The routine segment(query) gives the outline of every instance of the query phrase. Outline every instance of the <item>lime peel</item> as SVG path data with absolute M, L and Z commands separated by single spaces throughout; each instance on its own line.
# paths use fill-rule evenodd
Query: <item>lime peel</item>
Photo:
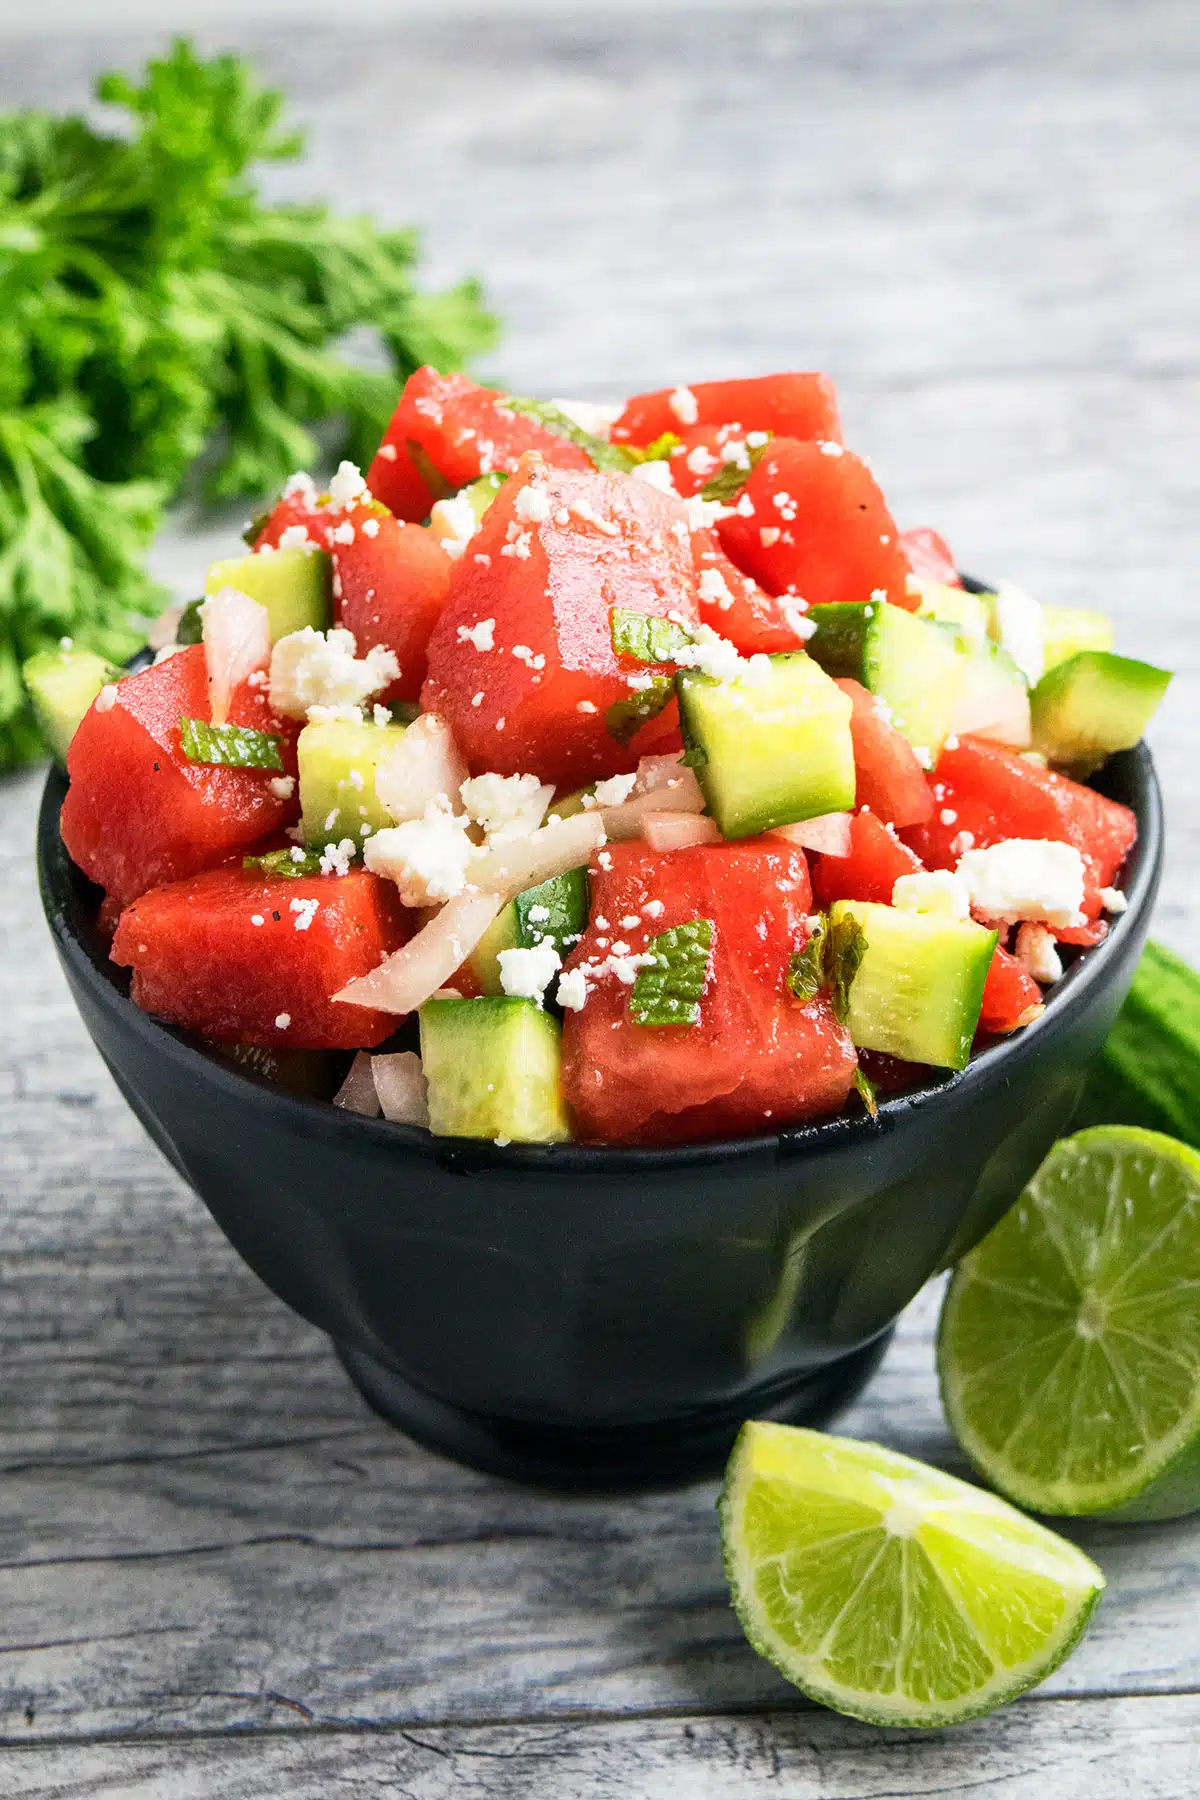
M 731 1456 L 719 1505 L 725 1565 L 735 1609 L 752 1646 L 810 1698 L 868 1722 L 901 1727 L 945 1727 L 984 1715 L 1046 1678 L 1075 1647 L 1104 1588 L 1104 1576 L 1084 1553 L 991 1494 L 884 1447 L 764 1421 L 744 1425 Z

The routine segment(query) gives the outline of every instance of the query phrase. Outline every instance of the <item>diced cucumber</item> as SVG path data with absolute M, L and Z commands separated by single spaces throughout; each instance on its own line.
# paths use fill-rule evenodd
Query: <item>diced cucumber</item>
M 351 838 L 360 846 L 365 835 L 395 823 L 376 796 L 375 777 L 380 757 L 403 737 L 404 725 L 335 721 L 305 726 L 299 734 L 297 749 L 303 830 L 306 844 L 320 846 Z
M 832 934 L 847 918 L 856 920 L 866 937 L 866 948 L 849 990 L 847 1023 L 854 1045 L 937 1067 L 960 1069 L 968 1062 L 981 1008 L 984 986 L 998 935 L 973 922 L 930 913 L 913 913 L 872 902 L 838 901 L 829 911 Z
M 1112 622 L 1103 614 L 1097 611 L 1045 605 L 1043 609 L 1045 624 L 1044 661 L 1046 672 L 1084 650 L 1112 651 L 1114 636 Z
M 987 642 L 989 626 L 989 609 L 982 597 L 961 587 L 930 581 L 921 581 L 919 585 L 921 602 L 918 616 L 955 626 L 971 648 L 979 648 Z
M 1052 669 L 1039 683 L 1032 696 L 1033 744 L 1049 761 L 1082 776 L 1092 772 L 1114 752 L 1135 746 L 1168 687 L 1172 674 L 1147 663 L 1101 651 L 1083 651 Z
M 564 957 L 585 929 L 588 911 L 588 881 L 586 868 L 571 870 L 523 892 L 502 911 L 466 961 L 484 995 L 500 995 L 503 991 L 500 980 L 499 953 L 510 948 L 531 948 L 549 938 Z
M 960 636 L 959 647 L 963 657 L 962 677 L 951 720 L 954 733 L 971 733 L 1020 749 L 1027 748 L 1031 741 L 1030 700 L 1028 686 L 1020 669 L 1008 653 L 985 638 L 981 644 L 971 646 Z
M 435 1135 L 545 1143 L 564 1141 L 570 1134 L 560 1083 L 561 1043 L 558 1022 L 528 998 L 490 997 L 466 1000 L 429 1000 L 419 1012 L 421 1056 L 428 1087 L 430 1129 Z
M 817 628 L 807 647 L 810 655 L 834 676 L 853 676 L 888 706 L 893 724 L 908 740 L 928 767 L 933 765 L 950 730 L 964 672 L 964 659 L 958 648 L 958 633 L 931 619 L 923 619 L 887 602 L 817 605 L 806 616 Z
M 771 656 L 769 677 L 763 685 L 720 681 L 697 673 L 681 672 L 677 679 L 682 730 L 690 764 L 694 768 L 708 807 L 725 838 L 743 838 L 782 825 L 854 806 L 855 774 L 850 725 L 851 701 L 816 663 L 803 652 Z
M 322 632 L 332 624 L 332 559 L 327 551 L 299 547 L 254 553 L 248 556 L 220 561 L 209 567 L 204 590 L 208 596 L 229 585 L 267 607 L 271 642 L 307 626 Z
M 106 659 L 90 651 L 61 648 L 33 655 L 23 664 L 22 674 L 33 704 L 37 721 L 55 758 L 65 765 L 68 746 L 80 723 L 103 687 L 119 678 L 122 672 Z

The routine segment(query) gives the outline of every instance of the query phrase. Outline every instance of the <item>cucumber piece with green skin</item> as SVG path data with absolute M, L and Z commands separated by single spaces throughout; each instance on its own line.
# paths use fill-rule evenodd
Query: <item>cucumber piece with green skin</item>
M 958 645 L 963 657 L 961 683 L 951 718 L 951 728 L 956 733 L 971 733 L 1019 749 L 1026 749 L 1031 741 L 1031 718 L 1029 689 L 1021 670 L 1008 652 L 988 640 L 976 645 L 959 636 Z
M 932 581 L 919 581 L 920 605 L 918 616 L 956 627 L 970 648 L 980 648 L 988 642 L 989 610 L 982 596 L 960 587 Z
M 65 766 L 68 747 L 76 730 L 103 687 L 119 679 L 122 672 L 106 659 L 93 652 L 61 647 L 57 650 L 35 654 L 23 664 L 22 675 L 31 699 L 39 726 L 56 760 Z
M 963 680 L 964 660 L 958 646 L 958 632 L 932 619 L 923 619 L 887 602 L 815 605 L 806 616 L 817 630 L 806 646 L 810 655 L 833 676 L 848 676 L 858 680 L 888 706 L 892 723 L 908 740 L 925 766 L 932 767 L 952 726 L 954 712 Z
M 332 624 L 332 558 L 328 552 L 315 548 L 300 547 L 263 551 L 242 557 L 219 561 L 211 566 L 205 579 L 205 595 L 212 595 L 229 585 L 267 607 L 271 642 L 309 626 L 323 632 Z
M 561 1037 L 558 1022 L 529 998 L 489 997 L 465 1000 L 429 1000 L 419 1011 L 421 1058 L 428 1086 L 429 1126 L 434 1135 L 538 1143 L 561 1142 L 571 1135 L 561 1091 Z
M 524 891 L 505 907 L 466 961 L 483 995 L 500 995 L 503 991 L 500 979 L 499 954 L 510 948 L 531 948 L 549 939 L 563 958 L 585 930 L 589 904 L 587 870 L 579 867 Z
M 811 657 L 801 652 L 770 656 L 770 673 L 766 683 L 722 682 L 701 674 L 681 671 L 677 678 L 681 724 L 689 765 L 694 768 L 709 811 L 726 839 L 744 838 L 781 825 L 852 808 L 855 796 L 855 771 L 850 727 L 851 701 Z
M 866 949 L 850 984 L 846 1022 L 854 1045 L 942 1068 L 961 1069 L 968 1063 L 982 1004 L 984 986 L 999 934 L 970 921 L 941 915 L 914 913 L 875 903 L 838 900 L 829 911 L 831 935 L 850 918 L 857 922 L 866 938 Z
M 1094 1125 L 1127 1125 L 1162 1132 L 1200 1150 L 1200 975 L 1171 951 L 1152 941 L 1147 944 L 1128 996 L 1098 1058 L 1091 1068 L 1072 1130 Z
M 1044 668 L 1046 672 L 1084 650 L 1111 651 L 1114 643 L 1113 623 L 1099 611 L 1043 605 L 1043 612 L 1045 625 Z
M 1147 663 L 1101 651 L 1082 651 L 1045 674 L 1034 691 L 1031 700 L 1034 747 L 1052 763 L 1083 777 L 1093 772 L 1114 752 L 1136 746 L 1172 679 L 1170 673 Z
M 351 837 L 360 848 L 365 835 L 395 824 L 375 794 L 375 776 L 380 758 L 402 738 L 405 727 L 400 724 L 379 725 L 367 722 L 336 721 L 306 725 L 299 734 L 297 747 L 302 823 L 306 845 L 322 847 Z

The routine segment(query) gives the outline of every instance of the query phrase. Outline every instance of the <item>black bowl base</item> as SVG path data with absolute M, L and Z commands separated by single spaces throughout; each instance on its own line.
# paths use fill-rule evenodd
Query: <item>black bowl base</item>
M 340 1360 L 359 1392 L 377 1414 L 421 1445 L 485 1472 L 536 1486 L 582 1491 L 607 1492 L 664 1485 L 720 1474 L 741 1424 L 749 1417 L 819 1428 L 851 1404 L 876 1372 L 895 1329 L 890 1327 L 867 1345 L 809 1375 L 763 1391 L 761 1401 L 750 1396 L 735 1409 L 714 1409 L 659 1424 L 585 1430 L 536 1426 L 477 1413 L 441 1402 L 377 1361 L 348 1345 L 335 1344 Z

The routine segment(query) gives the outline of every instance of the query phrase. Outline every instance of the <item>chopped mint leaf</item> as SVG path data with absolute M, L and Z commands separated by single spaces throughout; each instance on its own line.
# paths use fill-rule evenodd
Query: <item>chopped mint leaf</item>
M 254 515 L 247 523 L 242 533 L 242 541 L 253 551 L 259 536 L 267 524 L 271 516 L 271 510 L 264 510 Z
M 851 915 L 846 915 L 832 928 L 829 939 L 828 964 L 832 993 L 833 1012 L 839 1023 L 845 1023 L 848 1013 L 850 993 L 853 982 L 867 950 L 867 937 L 859 921 Z
M 646 459 L 643 455 L 611 443 L 586 431 L 560 409 L 549 402 L 511 395 L 505 397 L 503 404 L 513 412 L 537 419 L 548 431 L 574 444 L 588 456 L 597 470 L 627 473 L 636 463 Z
M 711 920 L 701 919 L 676 926 L 650 940 L 648 951 L 656 960 L 638 970 L 630 998 L 630 1010 L 635 1023 L 649 1027 L 693 1025 L 700 1020 L 700 1001 L 708 978 L 714 926 Z
M 790 957 L 785 983 L 792 994 L 807 1006 L 828 983 L 826 956 L 828 945 L 828 927 L 826 918 L 822 914 L 812 922 L 808 939 L 803 949 Z
M 751 447 L 747 446 L 746 457 L 749 467 L 742 467 L 733 462 L 728 462 L 702 485 L 699 496 L 706 501 L 728 503 L 736 497 L 765 452 L 767 444 Z
M 864 1072 L 860 1067 L 855 1070 L 854 1085 L 861 1098 L 869 1116 L 874 1118 L 878 1115 L 877 1087 Z
M 213 725 L 201 720 L 184 717 L 180 721 L 181 749 L 191 762 L 235 768 L 284 771 L 278 738 L 252 728 L 229 725 Z
M 677 652 L 692 642 L 691 635 L 671 620 L 657 615 L 650 615 L 614 606 L 611 612 L 610 630 L 614 653 L 631 657 L 643 663 L 662 664 L 673 660 Z
M 608 732 L 620 745 L 628 744 L 646 722 L 660 713 L 668 705 L 674 694 L 674 679 L 669 676 L 652 677 L 650 686 L 624 700 L 615 702 L 606 709 L 605 721 Z
M 258 856 L 248 855 L 243 858 L 242 864 L 243 870 L 260 872 L 266 876 L 281 877 L 308 877 L 322 873 L 321 866 L 321 853 L 316 850 L 305 850 L 301 856 L 294 856 L 290 849 L 280 849 Z
M 192 646 L 203 642 L 201 609 L 203 602 L 200 598 L 188 603 L 179 619 L 176 629 L 175 642 L 180 645 Z

